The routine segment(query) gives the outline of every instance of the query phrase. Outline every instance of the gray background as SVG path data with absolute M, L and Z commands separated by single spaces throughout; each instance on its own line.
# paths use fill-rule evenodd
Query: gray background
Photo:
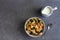
M 0 40 L 60 40 L 60 0 L 0 0 Z M 47 22 L 53 23 L 53 27 L 49 30 L 47 31 L 45 35 L 41 38 L 41 37 L 36 38 L 32 38 L 27 35 L 24 30 L 24 24 L 25 20 L 31 17 L 37 16 L 35 17 L 39 17 L 41 16 L 37 13 L 36 12 L 35 10 L 39 9 L 39 8 L 47 6 L 48 5 L 53 7 L 57 6 L 58 7 L 58 11 L 57 9 L 49 18 L 45 18 L 43 19 L 48 21 Z

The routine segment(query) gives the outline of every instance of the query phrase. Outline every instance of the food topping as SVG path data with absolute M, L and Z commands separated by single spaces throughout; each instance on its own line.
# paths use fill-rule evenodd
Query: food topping
M 27 23 L 26 27 L 26 31 L 30 33 L 28 34 L 35 35 L 40 35 L 38 34 L 42 35 L 44 30 L 44 24 L 42 20 L 38 18 L 34 18 L 30 19 Z

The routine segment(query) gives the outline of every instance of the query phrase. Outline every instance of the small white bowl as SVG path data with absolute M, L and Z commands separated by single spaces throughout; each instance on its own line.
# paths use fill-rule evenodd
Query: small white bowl
M 40 37 L 44 34 L 45 30 L 45 25 L 44 21 L 40 18 L 36 17 L 33 17 L 29 18 L 25 23 L 24 28 L 25 32 L 29 35 L 27 36 L 34 37 Z M 42 35 L 38 35 L 36 36 L 29 34 L 26 30 L 26 25 L 29 20 L 33 18 L 37 18 L 43 21 L 44 25 L 44 30 Z

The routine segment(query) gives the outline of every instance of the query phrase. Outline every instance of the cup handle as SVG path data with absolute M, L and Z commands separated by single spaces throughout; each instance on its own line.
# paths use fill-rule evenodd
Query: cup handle
M 55 7 L 54 6 L 53 11 L 58 9 L 59 8 Z

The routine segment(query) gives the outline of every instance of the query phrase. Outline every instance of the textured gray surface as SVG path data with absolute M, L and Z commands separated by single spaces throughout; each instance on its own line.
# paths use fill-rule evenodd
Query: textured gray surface
M 60 0 L 0 0 L 0 40 L 60 40 Z M 43 37 L 45 38 L 39 38 L 41 37 L 37 38 L 32 38 L 26 35 L 26 33 L 24 31 L 24 26 L 23 26 L 26 19 L 34 16 L 38 16 L 38 17 L 40 16 L 36 13 L 35 12 L 34 10 L 39 8 L 42 7 L 49 5 L 53 7 L 57 6 L 58 8 L 58 10 L 53 13 L 49 18 L 43 18 L 52 23 L 53 23 L 53 27 L 48 31 L 46 33 Z

